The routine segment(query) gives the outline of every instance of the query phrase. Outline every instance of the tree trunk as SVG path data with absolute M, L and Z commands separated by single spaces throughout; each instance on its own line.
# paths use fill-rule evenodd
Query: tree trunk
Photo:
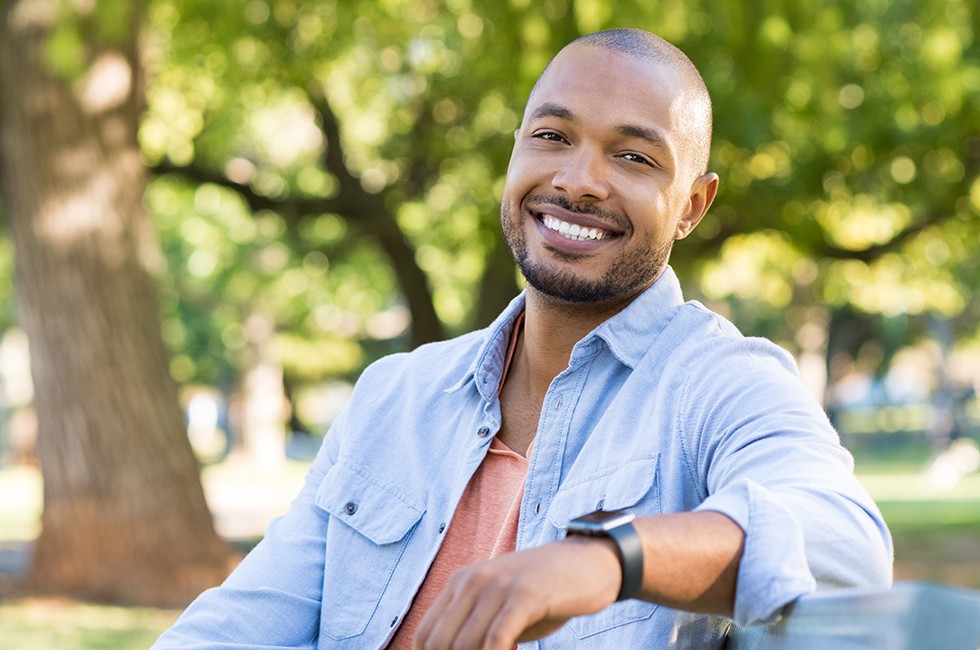
M 29 337 L 38 424 L 38 454 L 44 479 L 44 512 L 27 585 L 29 591 L 136 604 L 181 604 L 226 575 L 231 557 L 228 547 L 216 536 L 184 426 L 160 331 L 157 298 L 151 270 L 160 266 L 159 249 L 140 201 L 146 182 L 135 139 L 142 92 L 137 47 L 140 15 L 133 9 L 129 25 L 111 27 L 116 39 L 105 39 L 93 17 L 75 16 L 78 36 L 84 41 L 84 67 L 76 79 L 53 71 L 47 48 L 56 16 L 74 6 L 55 0 L 10 0 L 0 5 L 0 178 L 5 212 L 14 241 L 19 318 Z

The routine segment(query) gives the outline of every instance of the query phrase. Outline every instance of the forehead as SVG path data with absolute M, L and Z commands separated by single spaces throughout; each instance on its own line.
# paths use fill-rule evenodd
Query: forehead
M 578 118 L 597 125 L 635 124 L 639 126 L 654 127 L 668 135 L 673 134 L 677 127 L 682 93 L 682 80 L 672 65 L 649 58 L 634 56 L 608 49 L 585 45 L 573 45 L 561 51 L 540 78 L 529 99 L 525 114 L 525 119 L 534 114 L 536 108 L 546 103 L 559 105 L 567 109 Z

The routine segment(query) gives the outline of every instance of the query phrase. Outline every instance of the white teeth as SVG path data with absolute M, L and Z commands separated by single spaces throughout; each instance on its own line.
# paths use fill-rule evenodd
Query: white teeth
M 580 241 L 589 239 L 596 240 L 602 240 L 606 238 L 607 234 L 605 231 L 594 228 L 588 228 L 562 221 L 550 215 L 544 215 L 543 220 L 545 226 L 571 240 Z

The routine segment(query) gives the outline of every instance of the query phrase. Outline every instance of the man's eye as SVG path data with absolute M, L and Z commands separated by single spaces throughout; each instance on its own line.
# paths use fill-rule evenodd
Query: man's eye
M 626 153 L 621 157 L 629 161 L 647 165 L 652 166 L 656 166 L 653 162 L 644 156 L 640 154 L 634 153 Z
M 532 137 L 549 141 L 558 142 L 565 142 L 564 138 L 559 134 L 554 132 L 546 131 L 544 132 L 535 133 Z

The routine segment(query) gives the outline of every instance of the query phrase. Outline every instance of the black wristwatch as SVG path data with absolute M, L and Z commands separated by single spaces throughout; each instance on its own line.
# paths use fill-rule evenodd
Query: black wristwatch
M 629 599 L 638 595 L 642 587 L 643 579 L 643 555 L 642 544 L 633 524 L 634 514 L 623 511 L 608 511 L 598 510 L 572 520 L 568 524 L 566 536 L 581 535 L 596 537 L 607 537 L 614 542 L 621 565 L 622 579 L 620 591 L 617 597 L 617 601 Z

